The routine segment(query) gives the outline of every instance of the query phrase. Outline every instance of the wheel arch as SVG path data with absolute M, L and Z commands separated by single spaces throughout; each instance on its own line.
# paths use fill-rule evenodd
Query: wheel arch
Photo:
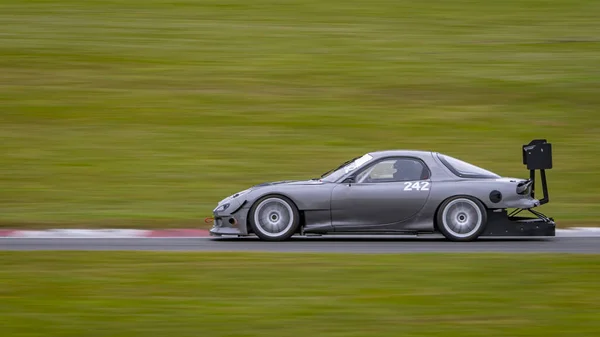
M 248 214 L 245 225 L 247 229 L 247 233 L 254 233 L 254 232 L 250 223 L 253 214 L 253 210 L 257 203 L 262 200 L 266 198 L 273 197 L 277 197 L 285 199 L 290 202 L 293 207 L 298 211 L 300 224 L 299 229 L 304 226 L 304 211 L 299 209 L 297 204 L 295 200 L 286 193 L 276 192 L 268 192 L 256 197 L 249 207 Z
M 439 226 L 437 218 L 440 211 L 441 205 L 443 204 L 450 199 L 464 197 L 464 198 L 468 198 L 476 200 L 482 204 L 480 205 L 483 205 L 485 211 L 489 210 L 488 206 L 479 198 L 475 196 L 466 194 L 457 194 L 448 197 L 440 201 L 437 206 L 434 213 L 433 214 L 433 225 L 434 231 L 440 232 L 439 231 Z

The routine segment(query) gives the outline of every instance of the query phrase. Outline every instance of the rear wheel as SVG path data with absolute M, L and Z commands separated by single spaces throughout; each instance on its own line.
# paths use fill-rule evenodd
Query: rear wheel
M 437 216 L 437 220 L 438 228 L 446 238 L 452 241 L 474 241 L 484 231 L 487 223 L 487 216 L 484 205 L 479 200 L 469 197 L 460 196 L 451 198 L 443 202 L 439 209 Z
M 270 241 L 282 241 L 290 238 L 297 230 L 300 224 L 299 212 L 293 203 L 287 198 L 280 196 L 267 196 L 258 200 L 253 206 L 250 212 L 250 216 L 249 221 L 253 231 L 260 239 Z

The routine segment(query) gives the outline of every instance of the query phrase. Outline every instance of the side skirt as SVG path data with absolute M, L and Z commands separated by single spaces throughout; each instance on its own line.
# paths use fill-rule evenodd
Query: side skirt
M 505 209 L 499 210 L 488 210 L 488 222 L 485 230 L 479 237 L 517 237 L 521 236 L 538 237 L 554 237 L 556 230 L 554 219 L 548 217 L 539 212 L 530 209 L 529 211 L 537 217 L 519 217 L 512 214 L 517 214 L 521 211 L 514 212 L 509 215 Z M 357 236 L 375 236 L 380 235 L 384 236 L 391 235 L 408 235 L 412 236 L 417 235 L 438 233 L 431 231 L 379 231 L 375 230 L 369 231 L 334 231 L 331 225 L 315 225 L 304 227 L 299 235 L 325 235 L 330 236 L 341 235 L 346 236 L 350 235 Z

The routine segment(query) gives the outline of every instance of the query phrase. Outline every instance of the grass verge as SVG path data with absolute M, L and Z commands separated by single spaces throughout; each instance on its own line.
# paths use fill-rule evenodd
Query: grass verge
M 3 0 L 0 5 L 0 115 L 0 225 L 6 227 L 80 226 L 143 227 L 166 222 L 170 227 L 204 226 L 202 221 L 222 198 L 254 184 L 274 180 L 311 178 L 358 154 L 377 149 L 414 148 L 445 152 L 508 176 L 527 176 L 520 157 L 520 145 L 534 138 L 547 138 L 555 144 L 555 167 L 549 174 L 552 203 L 542 208 L 563 223 L 579 225 L 600 219 L 600 163 L 595 156 L 600 150 L 600 71 L 599 2 L 595 0 L 558 0 L 544 3 L 537 0 L 482 1 L 406 0 L 233 0 L 225 2 L 209 0 L 35 1 Z
M 0 330 L 3 336 L 163 336 L 352 336 L 568 336 L 592 336 L 600 334 L 598 276 L 600 272 L 600 258 L 596 255 L 533 254 L 517 255 L 486 254 L 476 255 L 449 254 L 389 255 L 285 254 L 106 252 L 30 252 L 8 253 L 0 253 Z

